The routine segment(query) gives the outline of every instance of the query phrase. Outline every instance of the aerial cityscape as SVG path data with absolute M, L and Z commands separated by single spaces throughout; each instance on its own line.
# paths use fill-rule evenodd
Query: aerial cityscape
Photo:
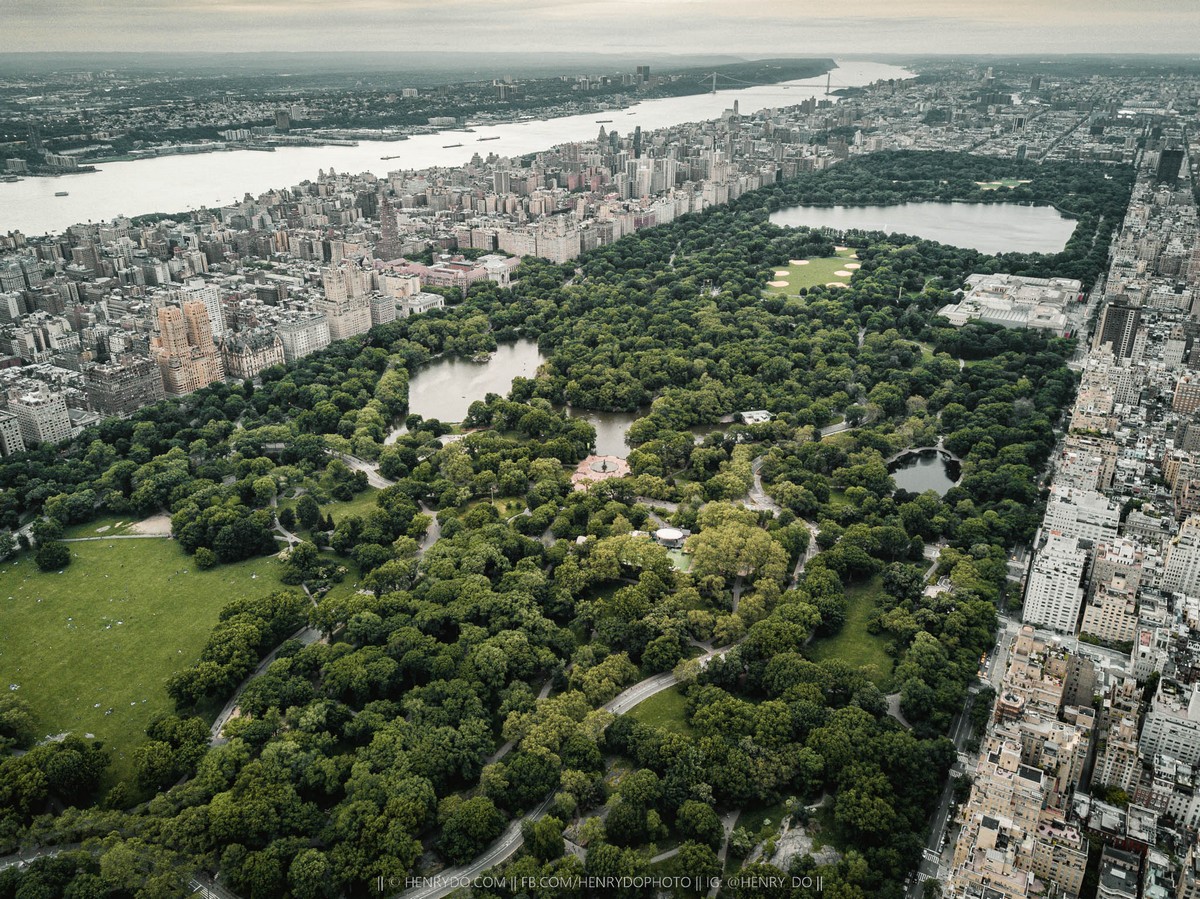
M 58 0 L 14 0 L 0 35 L 0 899 L 209 899 L 711 897 L 726 899 L 1200 899 L 1200 162 L 1191 145 L 1200 127 L 1200 17 L 1184 0 L 1030 3 L 986 11 L 952 0 L 804 10 L 773 0 L 738 15 L 711 0 L 645 6 L 350 0 L 340 9 L 290 0 L 113 1 L 87 14 Z

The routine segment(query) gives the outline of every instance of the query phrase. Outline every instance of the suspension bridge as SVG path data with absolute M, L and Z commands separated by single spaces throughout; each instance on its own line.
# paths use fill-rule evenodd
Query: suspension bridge
M 721 79 L 720 86 L 725 89 L 733 89 L 737 87 L 768 86 L 789 89 L 793 87 L 802 88 L 809 87 L 809 85 L 789 84 L 778 82 L 755 82 L 743 80 L 727 74 L 714 71 L 703 76 L 697 83 L 711 82 L 711 93 L 718 93 L 718 79 Z M 836 89 L 855 87 L 857 85 L 837 84 L 832 83 L 832 73 L 827 73 L 825 88 L 827 94 Z M 806 81 L 817 79 L 800 79 Z

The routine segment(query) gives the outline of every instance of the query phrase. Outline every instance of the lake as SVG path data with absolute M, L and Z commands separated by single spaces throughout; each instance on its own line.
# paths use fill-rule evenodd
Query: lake
M 886 206 L 797 206 L 783 209 L 771 215 L 769 220 L 780 226 L 828 227 L 840 230 L 851 229 L 907 234 L 954 246 L 972 248 L 988 254 L 1008 252 L 1031 252 L 1056 253 L 1063 250 L 1077 223 L 1050 206 L 1031 206 L 1001 203 L 913 202 Z
M 888 468 L 898 489 L 918 494 L 931 489 L 941 496 L 957 483 L 961 475 L 960 465 L 947 454 L 939 451 L 933 449 L 907 453 L 894 461 Z
M 474 126 L 474 134 L 451 130 L 435 134 L 415 135 L 404 141 L 362 141 L 352 147 L 280 148 L 274 152 L 230 151 L 98 164 L 99 172 L 50 178 L 29 178 L 13 183 L 0 183 L 0 234 L 16 228 L 31 236 L 61 230 L 74 223 L 157 212 L 179 213 L 188 209 L 239 202 L 245 192 L 256 195 L 272 188 L 285 188 L 316 177 L 320 168 L 355 173 L 367 171 L 382 176 L 391 171 L 465 165 L 474 153 L 511 157 L 547 150 L 560 143 L 595 139 L 600 128 L 597 119 L 613 119 L 604 128 L 626 134 L 639 125 L 644 131 L 717 117 L 737 100 L 742 114 L 799 104 L 810 97 L 825 98 L 826 75 L 790 82 L 640 102 L 626 109 L 507 124 Z M 872 61 L 839 61 L 831 77 L 834 85 L 863 86 L 879 80 L 912 78 L 913 73 L 900 67 Z M 57 191 L 68 191 L 68 197 L 54 197 Z
M 487 362 L 479 363 L 460 358 L 437 358 L 411 374 L 409 388 L 409 411 L 427 419 L 434 418 L 446 423 L 457 423 L 465 419 L 471 403 L 485 398 L 489 392 L 507 397 L 515 377 L 533 378 L 544 359 L 533 339 L 521 339 L 500 345 Z M 596 429 L 596 454 L 626 458 L 630 449 L 624 439 L 634 421 L 649 413 L 649 406 L 630 412 L 601 412 L 567 407 L 559 407 L 569 416 L 583 418 Z M 698 442 L 708 433 L 728 426 L 724 424 L 694 426 L 688 429 Z M 391 443 L 407 429 L 402 426 L 389 433 L 386 443 Z
M 501 343 L 486 363 L 477 363 L 467 359 L 442 357 L 425 365 L 410 375 L 409 394 L 409 411 L 425 418 L 454 423 L 464 421 L 471 403 L 483 399 L 489 392 L 507 397 L 515 377 L 534 378 L 543 359 L 534 340 L 523 339 L 510 343 Z

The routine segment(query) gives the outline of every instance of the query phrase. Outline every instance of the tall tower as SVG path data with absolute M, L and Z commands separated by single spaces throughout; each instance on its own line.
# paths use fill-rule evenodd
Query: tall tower
M 1185 152 L 1180 148 L 1165 148 L 1160 151 L 1160 155 L 1156 173 L 1156 180 L 1161 183 L 1172 185 L 1178 180 Z
M 375 256 L 380 259 L 387 260 L 398 258 L 401 254 L 398 236 L 396 214 L 386 193 L 381 196 L 379 204 L 380 230 L 381 238 L 375 248 Z
M 1106 344 L 1111 344 L 1114 359 L 1131 358 L 1135 338 L 1140 322 L 1141 308 L 1121 303 L 1109 303 L 1105 308 L 1100 324 L 1097 330 L 1093 349 L 1099 349 Z

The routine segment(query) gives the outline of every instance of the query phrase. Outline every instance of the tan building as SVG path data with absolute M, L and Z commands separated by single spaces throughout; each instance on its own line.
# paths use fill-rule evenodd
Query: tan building
M 1138 622 L 1136 597 L 1138 585 L 1136 581 L 1129 582 L 1123 575 L 1115 574 L 1106 582 L 1099 584 L 1085 606 L 1081 632 L 1111 643 L 1127 643 L 1133 640 Z
M 1190 373 L 1182 376 L 1177 383 L 1172 402 L 1172 410 L 1181 414 L 1189 414 L 1200 408 L 1200 379 Z
M 213 341 L 207 310 L 202 301 L 184 303 L 182 308 L 171 305 L 160 307 L 158 311 L 159 334 L 151 341 L 152 354 L 159 366 L 166 392 L 172 395 L 186 395 L 224 378 L 224 367 L 222 359 Z
M 953 864 L 945 886 L 945 896 L 966 899 L 1027 899 L 1052 888 L 1054 896 L 1077 897 L 1081 889 L 1087 861 L 1087 843 L 1068 817 L 1074 793 L 1079 789 L 1095 725 L 1093 709 L 1065 702 L 1065 698 L 1080 699 L 1094 685 L 1095 671 L 1087 672 L 1058 646 L 1039 639 L 1032 627 L 1025 626 L 1014 640 L 1009 665 L 997 699 L 996 717 L 979 758 L 969 800 L 961 812 L 962 829 L 955 844 Z
M 1194 841 L 1189 848 L 1183 864 L 1177 889 L 1175 899 L 1200 899 L 1200 856 L 1197 852 L 1197 845 Z
M 1133 796 L 1141 779 L 1141 764 L 1137 741 L 1137 723 L 1135 718 L 1122 717 L 1110 727 L 1098 754 L 1092 777 L 1093 784 L 1120 788 Z
M 1091 571 L 1090 585 L 1093 589 L 1100 584 L 1108 582 L 1115 576 L 1120 575 L 1135 588 L 1141 583 L 1146 552 L 1136 542 L 1123 538 L 1113 540 L 1105 541 L 1098 544 L 1095 551 Z

